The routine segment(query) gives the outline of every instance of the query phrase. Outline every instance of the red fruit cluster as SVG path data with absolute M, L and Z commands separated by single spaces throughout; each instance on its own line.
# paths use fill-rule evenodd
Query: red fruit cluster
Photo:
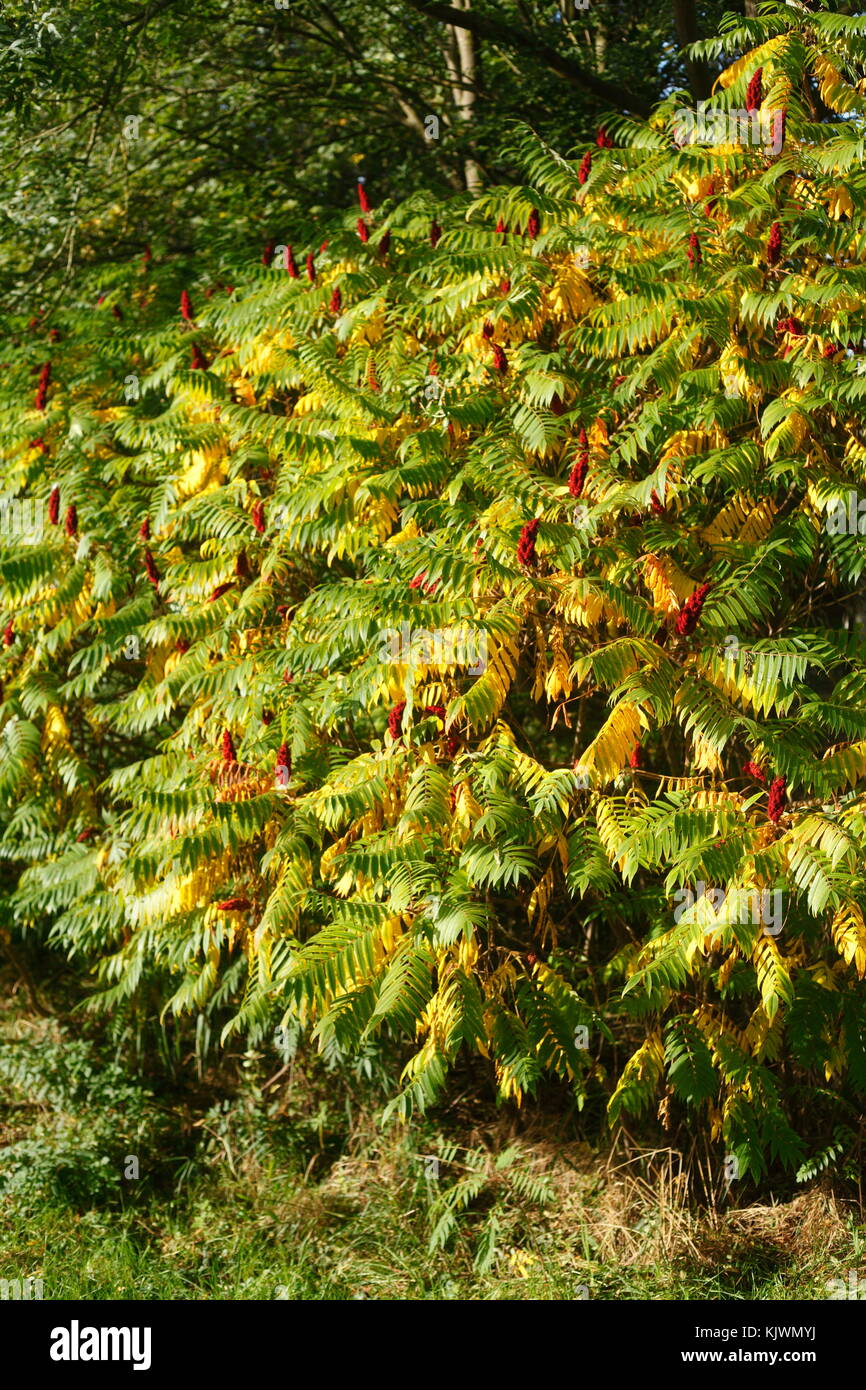
M 528 222 L 527 231 L 531 240 L 535 240 L 538 236 L 540 232 L 540 215 L 538 209 L 533 209 L 530 214 Z
M 492 340 L 495 331 L 493 323 L 489 320 L 486 320 L 482 328 L 482 337 L 488 341 Z
M 374 391 L 380 391 L 381 387 L 377 376 L 375 360 L 371 355 L 368 360 L 366 377 L 369 388 Z
M 208 602 L 215 602 L 227 592 L 234 588 L 234 581 L 227 581 L 217 586 L 208 597 Z
M 640 743 L 634 746 L 629 758 L 629 764 L 630 768 L 637 770 L 641 769 L 643 765 L 642 749 Z
M 383 256 L 387 255 L 390 248 L 391 236 L 390 229 L 386 229 L 383 234 L 380 240 L 379 247 L 380 254 Z
M 286 250 L 285 259 L 285 267 L 290 277 L 294 279 L 299 278 L 299 271 L 293 255 L 292 246 L 288 245 Z
M 393 739 L 397 739 L 400 735 L 401 731 L 403 713 L 406 707 L 406 702 L 402 701 L 394 705 L 389 713 L 388 720 L 388 729 Z
M 592 156 L 591 151 L 587 151 L 583 158 L 578 171 L 578 181 L 580 185 L 584 185 L 588 181 L 592 166 Z
M 142 266 L 145 267 L 152 261 L 152 251 L 149 243 L 147 244 L 142 255 Z
M 434 218 L 431 224 L 429 236 L 431 247 L 435 248 L 442 235 L 443 230 Z
M 65 518 L 65 532 L 68 537 L 74 537 L 77 533 L 77 511 L 75 505 L 71 504 L 67 510 Z
M 194 313 L 190 297 L 188 292 L 185 288 L 181 293 L 180 310 L 183 319 L 189 322 L 194 322 Z
M 445 708 L 442 704 L 424 706 L 424 714 L 436 717 L 444 721 L 446 713 Z
M 222 760 L 224 765 L 229 764 L 234 764 L 237 760 L 235 748 L 230 731 L 227 729 L 223 731 L 221 743 Z
M 362 217 L 359 217 L 357 221 L 357 228 L 359 237 L 362 243 L 366 244 L 369 240 L 369 230 L 366 223 Z
M 507 229 L 503 219 L 500 217 L 497 222 L 495 233 L 503 236 L 507 235 Z
M 600 127 L 597 132 L 596 141 L 596 145 L 600 148 L 611 148 L 613 144 L 613 140 L 608 134 L 605 127 Z
M 777 776 L 771 784 L 768 799 L 768 817 L 774 824 L 778 822 L 785 809 L 786 801 L 786 778 Z
M 41 435 L 30 442 L 30 448 L 38 449 L 41 453 L 46 454 L 49 452 L 48 446 Z
M 160 576 L 153 557 L 149 549 L 145 551 L 144 560 L 145 570 L 149 580 L 155 589 L 158 589 L 160 581 Z
M 411 580 L 409 586 L 411 590 L 422 588 L 426 594 L 430 594 L 434 593 L 438 585 L 438 581 L 426 582 L 426 572 L 422 572 Z
M 5 628 L 3 637 L 4 647 L 9 648 L 15 639 L 14 625 L 13 620 L 10 620 Z
M 840 350 L 838 345 L 830 342 L 825 344 L 822 355 L 825 359 L 829 359 L 835 356 Z
M 651 504 L 652 512 L 658 516 L 663 516 L 666 514 L 664 506 L 661 501 L 656 490 L 654 488 L 651 493 Z
M 198 345 L 194 344 L 192 348 L 192 361 L 191 365 L 193 370 L 206 369 L 208 365 L 207 361 Z
M 40 373 L 37 390 L 34 402 L 35 408 L 40 411 L 44 411 L 46 404 L 48 391 L 51 379 L 52 365 L 50 361 L 42 366 Z
M 359 180 L 357 185 L 359 204 L 362 212 L 367 213 L 371 211 L 371 205 L 363 183 Z
M 150 523 L 149 518 L 147 515 L 142 522 L 138 535 L 140 539 L 145 540 L 150 539 Z
M 311 283 L 315 283 L 316 279 L 316 271 L 313 252 L 307 254 L 306 263 L 306 271 L 308 279 Z
M 217 908 L 222 911 L 247 911 L 251 906 L 250 900 L 242 897 L 235 897 L 217 903 Z
M 586 450 L 579 453 L 569 478 L 569 493 L 576 498 L 581 495 L 589 465 L 589 455 Z
M 330 301 L 329 309 L 332 313 L 339 314 L 342 308 L 342 298 L 340 289 L 338 286 L 334 288 Z
M 237 555 L 235 567 L 235 576 L 241 579 L 249 579 L 251 574 L 245 550 L 241 549 Z
M 255 529 L 260 534 L 265 534 L 266 524 L 264 506 L 262 500 L 257 500 L 254 505 L 252 510 L 251 519 Z
M 56 485 L 52 487 L 48 505 L 48 517 L 51 525 L 57 525 L 59 518 L 60 492 L 59 486 Z
M 686 601 L 678 616 L 676 624 L 676 630 L 679 635 L 687 636 L 692 634 L 697 627 L 708 591 L 711 587 L 711 583 L 707 582 L 698 587 Z
M 533 519 L 522 528 L 518 543 L 517 556 L 519 563 L 525 566 L 534 564 L 536 557 L 535 549 L 539 523 L 538 519 Z
M 687 252 L 687 257 L 692 268 L 702 265 L 702 254 L 698 234 L 694 232 L 690 234 Z
M 793 315 L 779 320 L 776 330 L 777 335 L 786 333 L 796 337 L 803 336 L 805 331 L 804 327 L 801 321 Z
M 271 265 L 273 260 L 275 249 L 275 243 L 271 240 L 265 247 L 261 259 L 263 265 L 268 269 Z
M 766 777 L 761 767 L 751 759 L 744 764 L 743 769 L 744 774 L 753 778 L 762 784 L 766 784 Z
M 777 264 L 781 256 L 782 246 L 782 237 L 781 224 L 777 221 L 772 224 L 766 248 L 766 258 L 768 266 L 773 267 Z
M 190 642 L 187 638 L 179 637 L 176 642 L 176 651 L 184 655 L 190 648 Z
M 499 343 L 493 343 L 492 346 L 494 357 L 494 367 L 501 375 L 508 371 L 508 361 L 504 350 Z
M 763 100 L 762 81 L 763 68 L 758 68 L 752 76 L 748 85 L 746 100 L 746 109 L 749 113 L 760 109 Z

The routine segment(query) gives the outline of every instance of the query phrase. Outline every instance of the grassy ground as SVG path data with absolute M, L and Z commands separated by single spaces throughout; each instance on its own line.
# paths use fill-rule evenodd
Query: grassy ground
M 274 1080 L 261 1057 L 235 1058 L 232 1085 L 219 1093 L 226 1066 L 192 1086 L 146 1085 L 94 1041 L 16 1007 L 0 1018 L 0 1279 L 42 1278 L 45 1299 L 230 1300 L 275 1299 L 652 1299 L 826 1299 L 828 1280 L 866 1274 L 866 1228 L 856 1208 L 825 1180 L 781 1201 L 757 1201 L 732 1187 L 714 1210 L 694 1213 L 674 1153 L 643 1154 L 622 1141 L 602 1152 L 564 1134 L 552 1117 L 473 1108 L 411 1126 L 379 1127 L 373 1087 L 296 1064 Z

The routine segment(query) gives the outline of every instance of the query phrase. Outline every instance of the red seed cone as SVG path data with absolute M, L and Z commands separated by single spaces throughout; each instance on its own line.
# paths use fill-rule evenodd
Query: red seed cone
M 291 771 L 291 757 L 288 744 L 284 741 L 279 748 L 276 759 L 276 767 L 283 766 Z
M 150 539 L 150 524 L 149 517 L 145 516 L 138 533 L 139 539 L 146 540 Z
M 533 209 L 530 214 L 527 229 L 528 234 L 531 240 L 535 240 L 538 236 L 540 232 L 540 215 L 538 209 Z
M 517 557 L 520 564 L 527 566 L 534 564 L 536 559 L 536 540 L 539 524 L 538 519 L 534 519 L 524 525 L 521 531 L 518 544 Z
M 441 704 L 435 704 L 424 707 L 424 714 L 432 716 L 444 721 L 446 714 L 445 706 Z
M 400 735 L 402 730 L 402 720 L 404 711 L 407 703 L 403 701 L 395 704 L 389 713 L 388 720 L 388 729 L 393 739 L 397 739 Z
M 232 736 L 229 730 L 225 729 L 222 734 L 221 747 L 221 752 L 223 765 L 232 764 L 237 762 L 236 752 Z
M 357 185 L 359 205 L 363 213 L 369 213 L 372 209 L 365 187 L 363 182 L 359 180 Z
M 67 510 L 65 518 L 65 532 L 68 537 L 75 537 L 77 533 L 77 511 L 75 505 L 71 504 Z
M 56 485 L 52 487 L 48 505 L 48 516 L 50 524 L 56 526 L 59 519 L 60 493 L 59 486 Z
M 369 230 L 366 223 L 363 218 L 359 217 L 357 221 L 357 228 L 359 237 L 362 243 L 367 244 L 369 240 Z
M 686 601 L 677 618 L 676 625 L 676 630 L 679 635 L 687 636 L 692 634 L 698 625 L 706 596 L 711 587 L 711 583 L 707 582 L 697 587 Z
M 781 224 L 777 221 L 772 224 L 766 248 L 766 259 L 768 266 L 772 267 L 776 266 L 781 257 L 782 247 L 782 233 Z
M 342 308 L 342 299 L 341 292 L 339 287 L 335 287 L 332 294 L 329 307 L 332 313 L 339 314 Z
M 191 300 L 188 292 L 185 288 L 181 293 L 180 308 L 181 314 L 184 320 L 190 322 L 194 322 L 194 315 Z
M 751 759 L 744 764 L 743 769 L 744 774 L 753 778 L 762 784 L 766 784 L 766 777 L 761 767 Z
M 589 466 L 589 453 L 581 450 L 571 471 L 569 479 L 569 493 L 576 498 L 581 495 Z
M 52 366 L 50 361 L 41 367 L 36 395 L 34 403 L 36 409 L 44 412 L 47 399 L 47 395 L 51 380 Z
M 781 776 L 774 779 L 770 787 L 768 799 L 768 817 L 774 824 L 778 822 L 784 811 L 786 803 L 786 779 Z
M 434 219 L 431 224 L 429 236 L 431 246 L 435 249 L 441 237 L 443 228 Z
M 760 109 L 763 100 L 762 83 L 762 68 L 758 68 L 752 76 L 749 82 L 746 97 L 746 110 L 751 113 Z
M 508 367 L 508 361 L 504 350 L 500 344 L 494 343 L 492 345 L 494 356 L 494 369 L 501 374 L 507 373 Z
M 608 134 L 605 127 L 600 127 L 597 132 L 596 143 L 599 148 L 611 148 L 613 144 L 613 140 Z
M 643 765 L 642 749 L 640 743 L 634 746 L 629 758 L 629 764 L 630 768 L 637 770 L 641 769 Z
M 292 246 L 288 245 L 286 250 L 285 259 L 285 267 L 290 277 L 294 279 L 299 278 L 299 271 L 293 255 Z
M 256 531 L 260 534 L 264 534 L 266 529 L 266 524 L 264 504 L 262 500 L 257 500 L 254 505 L 252 510 L 251 517 L 252 523 Z
M 160 576 L 153 557 L 149 549 L 144 553 L 144 566 L 149 580 L 155 589 L 158 589 L 160 582 Z
M 316 271 L 315 267 L 314 256 L 312 252 L 307 254 L 306 263 L 306 271 L 308 279 L 311 283 L 315 283 L 316 279 Z
M 580 185 L 586 184 L 590 175 L 592 167 L 592 155 L 591 151 L 587 151 L 583 158 L 578 171 L 578 180 Z

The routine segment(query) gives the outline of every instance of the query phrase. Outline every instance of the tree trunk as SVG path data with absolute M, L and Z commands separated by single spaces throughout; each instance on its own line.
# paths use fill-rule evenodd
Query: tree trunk
M 452 24 L 449 28 L 449 41 L 445 51 L 452 91 L 452 96 L 458 119 L 468 130 L 473 121 L 476 96 L 475 85 L 478 67 L 475 35 L 468 30 Z M 470 154 L 464 158 L 464 180 L 468 191 L 475 192 L 480 189 L 482 180 L 480 167 Z M 471 0 L 454 0 L 454 7 L 466 11 L 471 8 Z

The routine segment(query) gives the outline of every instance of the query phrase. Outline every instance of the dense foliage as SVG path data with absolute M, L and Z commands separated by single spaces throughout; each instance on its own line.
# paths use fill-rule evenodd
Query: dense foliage
M 21 936 L 40 933 L 96 975 L 93 1008 L 156 1008 L 276 1042 L 290 1053 L 309 1032 L 330 1058 L 353 1056 L 387 1036 L 407 1052 L 392 1108 L 405 1115 L 439 1097 L 460 1054 L 488 1058 L 502 1097 L 521 1099 L 548 1073 L 615 1118 L 657 1110 L 666 1128 L 700 1127 L 753 1174 L 777 1160 L 806 1174 L 855 1149 L 866 1073 L 865 646 L 859 618 L 865 558 L 855 508 L 866 474 L 863 438 L 864 21 L 776 6 L 763 18 L 733 23 L 706 54 L 732 56 L 712 104 L 784 120 L 780 150 L 725 140 L 703 148 L 674 140 L 683 95 L 670 95 L 649 122 L 620 117 L 569 161 L 527 129 L 511 141 L 526 184 L 376 205 L 368 199 L 293 245 L 211 248 L 201 275 L 142 247 L 113 270 L 85 273 L 50 315 L 21 316 L 5 349 L 0 414 L 6 508 L 0 561 L 4 903 Z M 43 504 L 33 526 L 12 499 Z

